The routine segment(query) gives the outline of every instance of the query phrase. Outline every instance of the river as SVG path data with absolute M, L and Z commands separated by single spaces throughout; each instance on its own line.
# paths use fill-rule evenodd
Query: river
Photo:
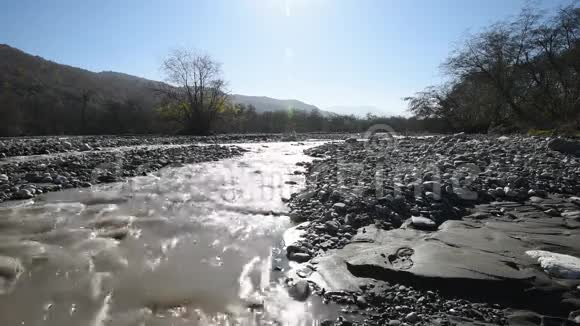
M 51 325 L 66 326 L 89 325 L 253 325 L 257 324 L 308 325 L 336 315 L 336 307 L 321 304 L 315 296 L 304 302 L 292 300 L 284 285 L 285 271 L 289 268 L 283 250 L 283 233 L 292 226 L 283 199 L 304 186 L 303 168 L 295 164 L 312 159 L 302 153 L 317 142 L 285 143 L 240 144 L 249 150 L 244 156 L 215 162 L 169 167 L 151 175 L 129 179 L 125 182 L 94 186 L 90 189 L 76 189 L 46 194 L 29 201 L 4 203 L 0 210 L 0 256 L 16 258 L 24 270 L 13 283 L 0 276 L 0 325 Z

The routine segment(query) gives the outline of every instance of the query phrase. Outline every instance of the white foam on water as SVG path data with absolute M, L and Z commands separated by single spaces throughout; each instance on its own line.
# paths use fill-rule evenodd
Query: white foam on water
M 306 231 L 303 229 L 305 228 L 311 223 L 309 222 L 303 222 L 303 223 L 288 229 L 284 232 L 283 236 L 284 246 L 286 247 L 291 245 L 295 243 L 304 238 Z
M 243 266 L 242 271 L 239 278 L 239 283 L 240 287 L 239 292 L 239 297 L 242 299 L 247 299 L 251 298 L 252 294 L 254 294 L 256 290 L 251 279 L 251 274 L 254 270 L 261 260 L 257 255 L 256 257 L 252 258 L 248 263 Z
M 104 326 L 106 325 L 109 318 L 109 313 L 112 294 L 110 293 L 104 297 L 103 302 L 101 307 L 97 312 L 95 318 L 92 323 L 91 325 L 94 326 Z
M 260 287 L 260 289 L 262 292 L 268 289 L 271 283 L 271 277 L 272 265 L 273 255 L 272 250 L 270 250 L 270 254 L 263 262 L 261 266 Z

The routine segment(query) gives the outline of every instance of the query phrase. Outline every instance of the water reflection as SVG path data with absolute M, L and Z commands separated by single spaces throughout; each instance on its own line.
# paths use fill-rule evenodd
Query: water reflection
M 303 149 L 314 144 L 271 143 L 266 146 L 257 144 L 243 145 L 251 150 L 242 158 L 165 169 L 152 176 L 133 178 L 124 183 L 98 186 L 90 190 L 71 190 L 47 194 L 32 201 L 6 204 L 0 210 L 0 256 L 18 259 L 23 268 L 22 273 L 10 279 L 9 273 L 0 273 L 1 286 L 9 293 L 0 296 L 0 325 L 250 325 L 308 325 L 333 314 L 335 308 L 320 305 L 316 298 L 301 303 L 290 298 L 284 285 L 283 273 L 273 267 L 284 263 L 281 249 L 282 233 L 291 226 L 282 199 L 303 185 L 303 177 L 293 171 L 303 169 L 295 164 L 309 159 L 302 154 Z

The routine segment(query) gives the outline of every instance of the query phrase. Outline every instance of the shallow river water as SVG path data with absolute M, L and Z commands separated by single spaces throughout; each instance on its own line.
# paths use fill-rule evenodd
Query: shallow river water
M 284 272 L 276 271 L 276 266 L 286 267 L 282 240 L 284 232 L 292 226 L 286 214 L 287 208 L 282 200 L 304 186 L 304 176 L 293 172 L 302 169 L 295 163 L 310 160 L 302 151 L 316 142 L 302 144 L 288 143 L 242 144 L 250 151 L 241 157 L 221 161 L 166 168 L 153 175 L 129 179 L 125 182 L 46 194 L 31 201 L 5 203 L 0 209 L 0 256 L 17 258 L 23 267 L 22 274 L 13 282 L 1 277 L 0 288 L 0 325 L 57 325 L 61 326 L 148 325 L 308 325 L 334 315 L 336 308 L 320 304 L 315 297 L 303 303 L 292 300 L 283 284 Z

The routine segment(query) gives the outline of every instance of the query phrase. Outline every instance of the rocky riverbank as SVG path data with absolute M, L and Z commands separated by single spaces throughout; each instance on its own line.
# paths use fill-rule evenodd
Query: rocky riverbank
M 290 199 L 291 217 L 306 231 L 304 239 L 286 248 L 289 259 L 302 263 L 305 268 L 295 276 L 316 283 L 325 299 L 353 305 L 353 310 L 364 316 L 364 325 L 502 324 L 525 325 L 574 325 L 580 323 L 580 233 L 580 164 L 578 142 L 537 137 L 490 137 L 460 135 L 418 138 L 375 138 L 368 142 L 350 139 L 343 143 L 331 143 L 309 150 L 308 154 L 320 158 L 307 166 L 307 188 Z M 348 323 L 327 321 L 327 325 Z
M 64 136 L 0 138 L 0 201 L 28 199 L 45 192 L 56 191 L 68 188 L 87 187 L 97 183 L 115 182 L 127 177 L 142 175 L 158 170 L 165 166 L 173 164 L 194 163 L 222 159 L 241 154 L 243 149 L 232 146 L 223 147 L 216 144 L 250 143 L 284 141 L 304 141 L 314 139 L 345 139 L 345 134 L 333 134 L 313 133 L 311 134 L 240 134 L 205 136 Z
M 344 139 L 345 134 L 322 134 L 313 133 L 309 134 L 238 134 L 207 136 L 143 136 L 139 135 L 131 136 L 48 136 L 8 138 L 0 138 L 0 159 L 15 156 L 44 155 L 58 153 L 81 152 L 109 150 L 113 148 L 132 146 L 173 145 L 182 145 L 202 143 L 209 144 L 241 143 L 283 141 L 303 141 L 309 139 Z
M 94 184 L 120 181 L 128 177 L 143 175 L 156 171 L 166 166 L 209 161 L 213 161 L 240 155 L 245 151 L 241 148 L 236 146 L 227 146 L 209 145 L 205 146 L 187 145 L 159 146 L 141 146 L 137 148 L 130 147 L 122 149 L 92 151 L 93 146 L 86 145 L 92 149 L 86 152 L 77 152 L 54 155 L 46 155 L 31 157 L 26 156 L 15 159 L 10 158 L 0 162 L 0 201 L 28 199 L 45 192 L 56 191 L 67 188 L 88 187 Z

